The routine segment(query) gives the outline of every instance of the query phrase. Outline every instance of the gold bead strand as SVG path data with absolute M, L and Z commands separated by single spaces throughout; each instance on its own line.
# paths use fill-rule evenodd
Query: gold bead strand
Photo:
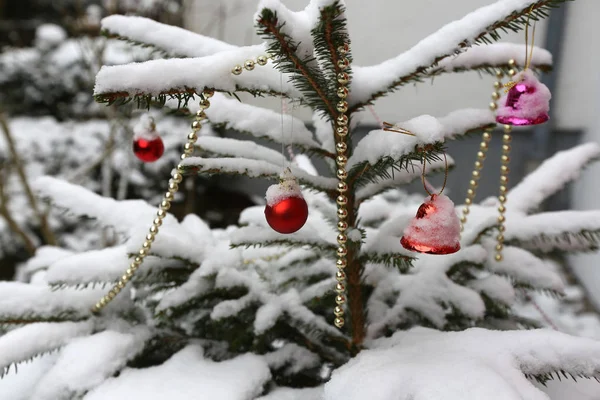
M 506 196 L 508 189 L 508 180 L 511 144 L 512 138 L 512 125 L 504 125 L 504 130 L 501 159 L 500 182 L 498 199 L 500 204 L 498 208 L 499 213 L 498 220 L 498 228 L 497 243 L 495 249 L 496 253 L 494 259 L 497 261 L 502 261 L 503 257 L 502 252 L 504 245 L 505 218 L 506 206 Z M 515 67 L 517 63 L 512 58 L 509 62 L 510 69 L 508 74 L 511 79 L 516 73 Z
M 465 205 L 462 211 L 462 215 L 460 219 L 461 227 L 461 232 L 462 232 L 467 221 L 467 216 L 470 211 L 470 207 L 472 204 L 476 195 L 478 184 L 489 147 L 489 142 L 491 141 L 493 129 L 488 129 L 484 131 L 477 156 L 477 160 L 475 161 L 474 166 L 469 184 L 469 187 L 465 201 Z
M 164 219 L 178 190 L 183 178 L 182 173 L 183 166 L 180 162 L 168 183 L 168 189 L 159 205 L 156 215 L 141 247 L 123 275 L 107 294 L 102 297 L 92 308 L 92 313 L 98 313 L 105 307 L 125 288 L 150 252 L 151 247 L 158 233 Z M 206 119 L 204 110 L 210 107 L 210 103 L 209 99 L 214 94 L 213 90 L 205 89 L 201 96 L 200 109 L 196 114 L 196 119 L 191 123 L 192 132 L 188 135 L 184 150 L 180 158 L 183 160 L 192 155 L 198 132 L 202 126 L 201 122 Z
M 462 211 L 462 215 L 460 219 L 461 227 L 461 232 L 464 231 L 464 227 L 467 221 L 467 217 L 470 211 L 470 207 L 472 204 L 476 195 L 478 184 L 487 154 L 492 136 L 493 128 L 489 128 L 484 131 L 477 155 L 477 160 L 475 161 L 465 201 L 465 206 Z M 500 69 L 496 73 L 497 81 L 494 82 L 494 90 L 491 95 L 491 100 L 489 107 L 491 111 L 495 111 L 497 108 L 497 101 L 500 97 L 499 90 L 503 88 L 502 79 L 504 74 Z
M 262 55 L 254 59 L 249 59 L 245 61 L 243 65 L 236 65 L 232 68 L 231 73 L 235 75 L 240 75 L 244 70 L 251 71 L 255 69 L 255 65 L 264 66 L 268 63 L 268 59 L 272 57 L 269 55 Z
M 338 85 L 337 90 L 337 96 L 339 99 L 335 109 L 339 112 L 335 120 L 335 129 L 336 149 L 337 155 L 336 160 L 337 170 L 336 174 L 338 179 L 337 190 L 339 194 L 336 200 L 338 221 L 337 225 L 339 233 L 337 237 L 338 247 L 336 253 L 337 257 L 336 264 L 337 269 L 336 274 L 337 283 L 335 287 L 336 295 L 336 304 L 334 311 L 335 318 L 334 323 L 337 328 L 341 328 L 345 325 L 344 314 L 344 308 L 346 301 L 346 276 L 345 269 L 347 265 L 347 234 L 348 224 L 346 220 L 348 215 L 347 205 L 348 201 L 346 194 L 348 187 L 346 180 L 348 174 L 346 170 L 347 156 L 348 147 L 346 142 L 346 138 L 349 132 L 349 120 L 347 115 L 348 105 L 347 99 L 348 95 L 348 90 L 347 85 L 350 79 L 348 73 L 344 71 L 349 67 L 349 61 L 346 56 L 349 51 L 349 44 L 344 44 L 337 49 L 339 58 L 337 64 L 338 73 L 337 78 Z

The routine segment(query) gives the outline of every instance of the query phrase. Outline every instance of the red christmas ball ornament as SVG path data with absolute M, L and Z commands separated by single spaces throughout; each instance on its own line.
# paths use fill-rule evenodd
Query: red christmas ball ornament
M 420 206 L 415 217 L 405 229 L 401 242 L 402 246 L 409 250 L 422 253 L 442 255 L 457 252 L 460 248 L 460 222 L 456 213 L 453 202 L 446 195 L 441 194 L 437 195 L 433 195 Z
M 286 169 L 279 184 L 273 185 L 268 188 L 266 195 L 267 204 L 264 211 L 267 222 L 272 229 L 283 234 L 290 234 L 295 232 L 302 228 L 306 222 L 308 217 L 308 206 L 302 195 L 300 188 L 295 178 L 288 169 Z
M 138 158 L 144 162 L 152 162 L 156 161 L 163 155 L 164 151 L 164 145 L 162 139 L 158 137 L 149 140 L 141 137 L 139 138 L 135 138 L 133 144 L 133 151 L 137 158 Z
M 294 233 L 303 227 L 308 217 L 308 207 L 306 201 L 301 197 L 289 197 L 280 201 L 272 206 L 268 205 L 265 208 L 265 213 L 266 219 L 270 227 L 279 233 L 286 234 Z
M 146 114 L 140 118 L 139 123 L 134 128 L 133 151 L 137 158 L 138 158 L 144 162 L 153 162 L 159 159 L 164 154 L 164 143 L 156 130 L 156 126 L 153 118 Z

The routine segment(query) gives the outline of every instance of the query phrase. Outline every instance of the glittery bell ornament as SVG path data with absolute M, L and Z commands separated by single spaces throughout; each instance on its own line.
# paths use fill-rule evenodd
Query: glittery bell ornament
M 497 110 L 496 117 L 496 121 L 501 124 L 523 126 L 541 124 L 549 120 L 549 104 L 551 97 L 550 90 L 542 83 L 537 78 L 531 70 L 527 69 L 516 75 L 514 80 L 508 84 L 509 88 L 507 92 L 499 101 L 500 106 Z
M 153 118 L 146 114 L 141 117 L 139 123 L 134 128 L 133 151 L 137 158 L 144 162 L 153 162 L 159 159 L 164 154 L 164 145 L 162 140 L 157 131 Z
M 283 234 L 288 234 L 296 232 L 303 227 L 307 220 L 308 216 L 308 206 L 302 195 L 299 184 L 287 167 L 280 178 L 280 183 L 271 186 L 267 189 L 266 196 L 267 204 L 264 211 L 267 222 L 272 229 Z
M 420 206 L 415 217 L 405 229 L 401 241 L 402 246 L 409 250 L 422 253 L 443 255 L 441 254 L 450 254 L 460 250 L 460 222 L 451 199 L 445 195 L 441 194 L 433 194 Z

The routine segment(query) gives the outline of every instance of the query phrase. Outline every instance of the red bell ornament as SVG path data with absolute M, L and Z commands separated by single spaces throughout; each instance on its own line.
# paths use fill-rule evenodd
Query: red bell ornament
M 271 186 L 267 189 L 266 196 L 267 204 L 264 211 L 267 222 L 272 229 L 283 234 L 290 234 L 295 232 L 302 228 L 306 222 L 308 217 L 308 206 L 302 195 L 298 182 L 289 169 L 286 169 L 282 175 L 279 183 Z
M 134 128 L 133 151 L 137 158 L 144 162 L 153 162 L 158 160 L 164 153 L 164 144 L 156 129 L 154 121 L 149 115 L 143 115 L 139 122 Z
M 550 90 L 536 78 L 532 71 L 527 69 L 516 75 L 514 80 L 509 84 L 509 88 L 507 92 L 499 101 L 500 106 L 497 110 L 496 117 L 496 121 L 501 124 L 521 126 L 534 125 L 545 123 L 549 120 L 549 113 L 551 94 Z
M 450 254 L 460 250 L 460 222 L 451 199 L 443 194 L 434 195 L 429 197 L 419 208 L 415 217 L 405 229 L 401 242 L 402 246 L 409 250 L 422 253 L 442 255 L 443 254 Z

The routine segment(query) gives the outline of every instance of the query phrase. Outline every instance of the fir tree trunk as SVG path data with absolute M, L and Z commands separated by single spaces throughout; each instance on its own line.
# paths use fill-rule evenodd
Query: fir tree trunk
M 363 268 L 362 262 L 359 258 L 360 248 L 360 243 L 353 243 L 348 249 L 347 262 L 348 260 L 347 273 L 347 282 L 348 304 L 351 316 L 352 338 L 352 352 L 357 353 L 361 347 L 365 337 L 365 314 L 361 280 Z M 353 228 L 356 224 L 356 209 L 354 205 L 354 189 L 351 185 L 348 192 L 348 204 L 352 206 L 348 207 L 348 218 L 349 226 Z

